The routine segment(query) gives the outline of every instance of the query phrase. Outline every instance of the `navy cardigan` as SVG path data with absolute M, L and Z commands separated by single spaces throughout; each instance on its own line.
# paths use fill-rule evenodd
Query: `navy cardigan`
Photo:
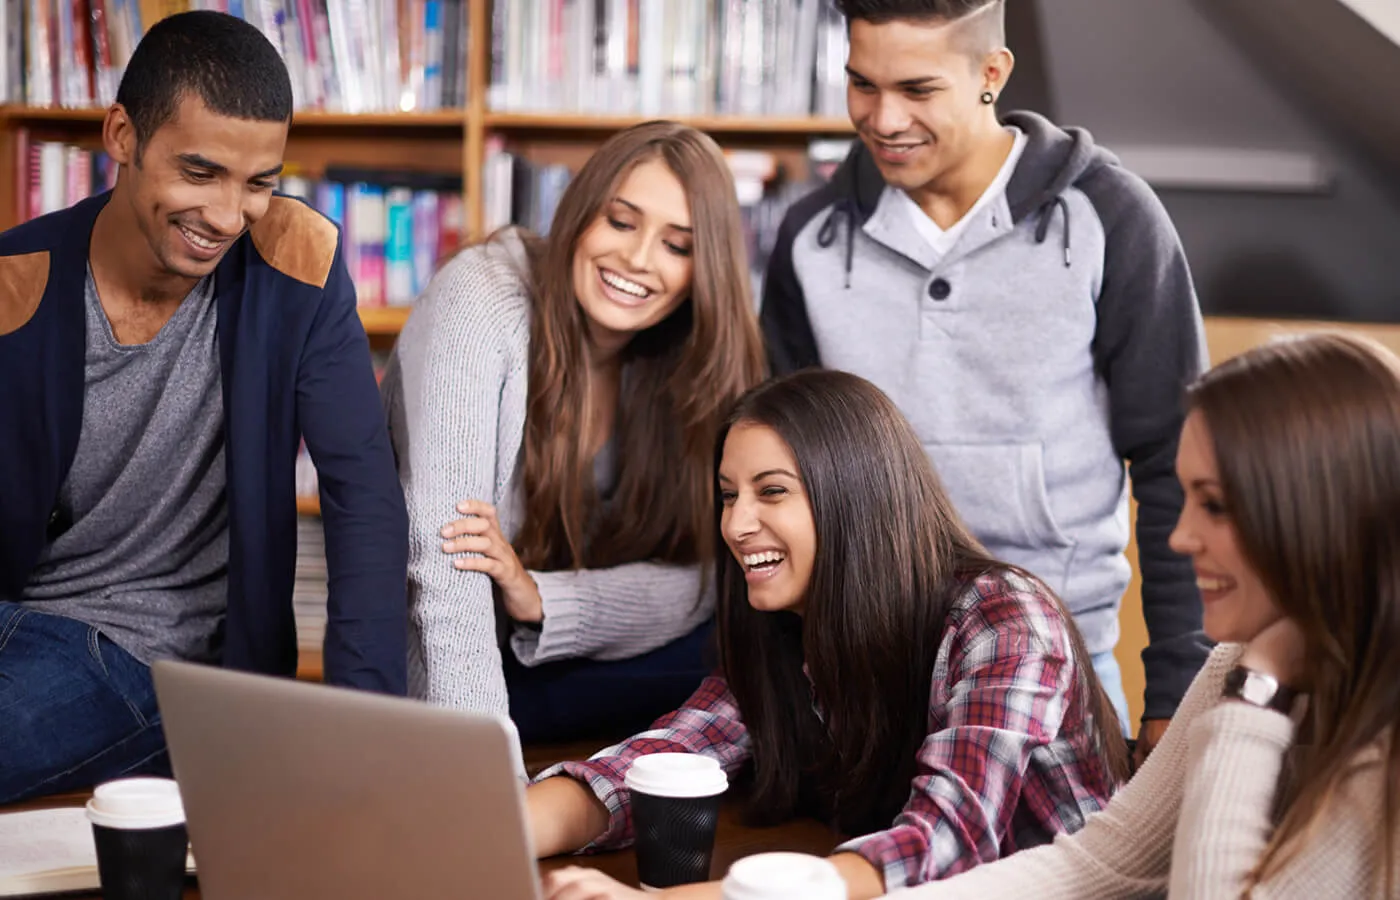
M 256 225 L 230 248 L 215 270 L 219 347 L 224 401 L 229 532 L 228 606 L 223 659 L 228 667 L 272 674 L 292 674 L 298 660 L 292 601 L 296 546 L 295 461 L 302 436 L 318 468 L 329 575 L 329 619 L 323 652 L 327 682 L 394 694 L 406 691 L 406 616 L 407 516 L 352 283 L 342 258 L 338 228 L 302 202 L 277 195 Z M 95 219 L 111 194 L 103 194 L 0 234 L 0 599 L 18 600 L 43 549 L 65 526 L 55 504 L 76 452 L 83 412 L 86 329 L 84 295 L 89 243 Z

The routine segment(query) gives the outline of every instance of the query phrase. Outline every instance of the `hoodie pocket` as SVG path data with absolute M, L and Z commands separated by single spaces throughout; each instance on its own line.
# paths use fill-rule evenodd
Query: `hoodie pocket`
M 932 443 L 924 446 L 947 492 L 967 526 L 995 557 L 1027 568 L 1057 590 L 1061 590 L 1075 545 L 1054 520 L 1048 496 L 1041 443 L 962 444 Z

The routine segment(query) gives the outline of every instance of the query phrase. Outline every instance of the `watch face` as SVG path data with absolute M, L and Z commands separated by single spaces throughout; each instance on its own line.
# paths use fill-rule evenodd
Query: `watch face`
M 1225 690 L 1227 694 L 1259 707 L 1281 710 L 1281 704 L 1286 705 L 1285 691 L 1281 690 L 1278 681 L 1271 676 L 1238 666 L 1227 675 Z
M 1277 682 L 1267 676 L 1253 672 L 1247 672 L 1240 690 L 1241 697 L 1255 705 L 1268 706 L 1277 692 Z

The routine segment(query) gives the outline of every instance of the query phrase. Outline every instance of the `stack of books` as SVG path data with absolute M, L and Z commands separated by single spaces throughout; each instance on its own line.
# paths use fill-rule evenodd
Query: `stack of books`
M 328 575 L 325 552 L 324 532 L 320 518 L 311 516 L 299 516 L 297 524 L 297 548 L 293 595 L 293 609 L 299 648 L 318 650 L 322 647 L 327 621 Z
M 22 169 L 18 176 L 23 193 L 17 198 L 21 221 L 66 208 L 91 195 L 107 190 L 115 184 L 117 167 L 105 153 L 59 142 L 45 141 L 30 141 L 27 130 L 18 128 L 16 157 Z
M 163 16 L 192 9 L 216 10 L 240 17 L 259 28 L 284 58 L 291 77 L 295 108 L 351 112 L 420 111 L 464 108 L 467 95 L 467 0 L 60 0 L 0 0 L 0 19 L 6 34 L 0 45 L 0 93 L 5 101 L 41 106 L 85 107 L 110 105 L 132 51 L 145 29 Z
M 498 111 L 571 112 L 653 115 L 828 116 L 845 115 L 846 24 L 831 0 L 496 0 L 492 5 L 490 107 Z
M 463 245 L 465 213 L 460 176 L 402 171 L 328 168 L 320 179 L 315 180 L 296 174 L 294 166 L 278 185 L 283 192 L 304 199 L 342 227 L 345 261 L 362 307 L 402 306 L 412 304 L 443 260 Z

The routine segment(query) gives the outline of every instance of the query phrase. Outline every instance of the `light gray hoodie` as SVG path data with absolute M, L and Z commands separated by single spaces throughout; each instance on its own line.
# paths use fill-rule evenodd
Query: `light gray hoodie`
M 1081 129 L 1063 130 L 1033 113 L 1009 113 L 1003 121 L 1027 134 L 1026 146 L 1004 191 L 984 204 L 949 251 L 940 257 L 913 227 L 862 144 L 857 144 L 829 184 L 795 204 L 785 219 L 766 275 L 761 316 L 775 372 L 820 365 L 859 373 L 888 393 L 914 425 L 959 513 L 992 554 L 1039 575 L 1070 607 L 1092 653 L 1111 650 L 1117 642 L 1119 602 L 1129 582 L 1126 460 L 1138 509 L 1138 547 L 1150 646 L 1143 654 L 1147 672 L 1147 718 L 1169 717 L 1209 652 L 1201 628 L 1201 607 L 1191 565 L 1166 545 L 1183 499 L 1173 470 L 1186 386 L 1205 369 L 1205 345 L 1199 309 L 1179 238 L 1156 195 Z

